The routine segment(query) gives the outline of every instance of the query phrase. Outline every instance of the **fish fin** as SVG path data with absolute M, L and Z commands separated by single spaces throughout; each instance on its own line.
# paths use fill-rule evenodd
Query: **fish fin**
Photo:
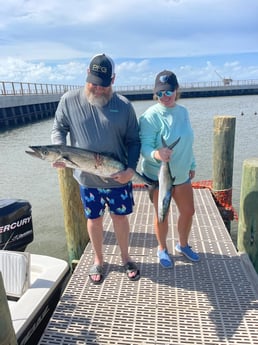
M 177 137 L 179 138 L 175 140 L 172 144 L 168 146 L 169 149 L 173 149 L 177 144 L 180 140 L 181 138 L 182 137 Z
M 178 137 L 172 144 L 168 145 L 167 144 L 163 136 L 161 136 L 161 139 L 163 147 L 166 147 L 170 149 L 171 150 L 176 146 L 179 141 L 180 141 L 181 137 Z
M 164 147 L 168 147 L 168 146 L 163 136 L 161 136 L 162 146 Z
M 172 174 L 170 165 L 168 165 L 169 172 L 171 177 L 171 184 L 173 185 L 176 178 L 176 177 L 172 175 L 174 174 Z
M 62 160 L 60 161 L 62 161 L 66 164 L 68 164 L 68 165 L 73 167 L 74 168 L 79 168 L 78 164 L 77 164 L 68 158 L 69 157 L 64 156 L 60 156 L 56 161 Z
M 149 197 L 152 203 L 153 203 L 153 193 L 155 189 L 158 185 L 158 181 L 154 181 L 141 174 L 140 172 L 136 171 L 135 172 L 136 181 L 138 178 L 138 181 L 145 186 L 148 192 L 149 196 Z M 132 180 L 134 181 L 134 177 Z
M 106 179 L 102 177 L 100 177 L 103 182 L 107 183 L 110 182 Z

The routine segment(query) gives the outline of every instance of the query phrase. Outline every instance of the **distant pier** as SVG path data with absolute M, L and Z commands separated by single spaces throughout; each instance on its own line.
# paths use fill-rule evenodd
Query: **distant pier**
M 220 82 L 194 83 L 185 83 L 180 86 L 180 98 L 187 98 L 210 97 L 237 96 L 246 95 L 258 95 L 258 80 L 250 80 L 246 81 L 236 81 L 229 84 L 224 85 L 224 83 Z M 135 86 L 116 87 L 116 91 L 122 94 L 132 101 L 143 100 L 149 100 L 153 99 L 153 86 L 147 86 Z
M 67 91 L 81 87 L 81 85 L 68 85 L 46 84 L 11 82 L 0 81 L 0 130 L 2 131 L 11 128 L 36 122 L 54 116 L 58 103 L 62 95 Z M 246 80 L 242 81 L 232 81 L 226 84 L 222 81 L 214 82 L 182 83 L 180 87 L 181 98 L 212 97 L 250 95 L 258 95 L 258 80 Z M 129 86 L 114 86 L 114 90 L 123 95 L 132 101 L 153 100 L 153 85 L 131 85 Z
M 65 85 L 28 83 L 8 82 L 0 82 L 0 131 L 3 131 L 7 129 L 33 123 L 54 116 L 58 104 L 61 96 L 65 92 L 80 86 Z

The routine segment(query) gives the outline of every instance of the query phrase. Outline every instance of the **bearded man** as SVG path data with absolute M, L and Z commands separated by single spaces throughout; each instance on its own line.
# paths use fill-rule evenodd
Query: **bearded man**
M 56 110 L 54 122 L 51 134 L 52 144 L 67 144 L 67 137 L 69 133 L 70 145 L 100 153 L 110 154 L 126 166 L 125 170 L 117 172 L 104 181 L 100 177 L 75 169 L 73 175 L 79 185 L 83 205 L 87 219 L 87 228 L 94 252 L 94 261 L 89 273 L 89 277 L 93 284 L 99 284 L 103 282 L 104 276 L 104 260 L 102 251 L 103 237 L 103 215 L 107 206 L 113 223 L 114 230 L 121 253 L 122 264 L 129 280 L 136 280 L 140 279 L 140 273 L 136 265 L 130 257 L 128 253 L 130 228 L 127 215 L 133 212 L 134 201 L 131 180 L 134 174 L 140 155 L 140 145 L 138 121 L 132 104 L 123 96 L 113 91 L 112 86 L 115 80 L 115 68 L 113 60 L 105 54 L 97 54 L 91 60 L 87 72 L 86 84 L 82 88 L 70 91 L 63 95 Z M 59 168 L 63 166 L 59 164 L 53 165 Z

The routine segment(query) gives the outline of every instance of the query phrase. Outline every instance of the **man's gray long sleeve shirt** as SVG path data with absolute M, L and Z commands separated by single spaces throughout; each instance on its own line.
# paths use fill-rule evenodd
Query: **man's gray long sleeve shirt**
M 140 151 L 139 126 L 134 109 L 130 102 L 124 97 L 114 92 L 112 97 L 106 106 L 102 107 L 97 107 L 90 104 L 87 100 L 85 93 L 85 88 L 74 90 L 63 94 L 56 111 L 55 118 L 51 135 L 52 144 L 67 144 L 67 137 L 69 132 L 71 146 L 83 148 L 96 152 L 110 154 L 116 159 L 120 161 L 126 166 L 135 170 L 139 159 Z M 86 173 L 79 170 L 74 170 L 74 176 L 80 184 L 89 187 L 111 188 L 121 186 L 121 184 L 111 179 L 106 182 L 97 176 Z

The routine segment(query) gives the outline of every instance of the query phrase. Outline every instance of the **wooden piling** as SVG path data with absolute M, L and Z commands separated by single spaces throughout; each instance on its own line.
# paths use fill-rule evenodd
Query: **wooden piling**
M 214 127 L 213 160 L 213 166 L 212 191 L 214 196 L 222 215 L 224 222 L 230 232 L 230 217 L 225 207 L 230 208 L 232 205 L 232 192 L 233 170 L 234 150 L 235 130 L 235 126 L 236 118 L 232 116 L 214 116 Z
M 0 316 L 1 314 L 0 321 L 0 344 L 13 345 L 17 345 L 17 341 L 16 337 L 11 318 L 10 309 L 9 311 L 8 303 L 5 290 L 2 275 L 0 271 Z
M 87 229 L 87 221 L 85 217 L 83 208 L 80 197 L 79 186 L 73 177 L 73 173 L 72 169 L 64 168 L 66 169 L 58 169 L 58 175 L 62 201 L 64 212 L 64 218 L 67 246 L 70 266 L 74 261 L 79 260 L 89 240 Z
M 258 273 L 258 158 L 248 158 L 243 163 L 242 176 L 240 198 L 239 220 L 238 227 L 238 231 L 237 246 L 239 251 L 246 252 L 249 256 L 252 262 L 257 273 Z

